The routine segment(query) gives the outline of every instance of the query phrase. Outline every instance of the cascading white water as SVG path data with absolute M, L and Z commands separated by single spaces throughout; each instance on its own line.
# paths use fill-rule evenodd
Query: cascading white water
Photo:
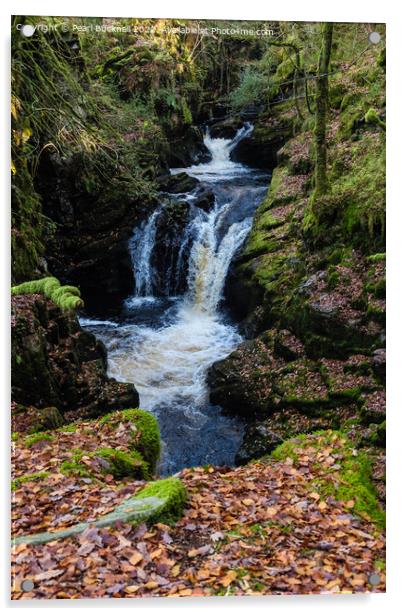
M 200 180 L 201 186 L 214 190 L 215 204 L 208 213 L 196 207 L 191 208 L 192 213 L 182 238 L 174 276 L 179 277 L 184 270 L 184 260 L 187 253 L 187 291 L 180 296 L 168 298 L 158 296 L 152 262 L 158 219 L 163 207 L 156 210 L 142 228 L 135 230 L 130 244 L 135 280 L 135 295 L 127 300 L 123 323 L 116 324 L 86 320 L 81 322 L 102 339 L 108 350 L 108 373 L 120 381 L 133 382 L 139 392 L 141 406 L 157 415 L 164 443 L 161 472 L 174 472 L 184 466 L 210 462 L 231 464 L 241 439 L 242 425 L 238 420 L 222 416 L 219 410 L 209 404 L 206 374 L 212 363 L 227 356 L 241 341 L 240 333 L 221 310 L 221 304 L 227 272 L 233 258 L 243 243 L 251 227 L 253 213 L 266 192 L 267 177 L 256 172 L 230 159 L 230 153 L 237 143 L 252 131 L 252 126 L 248 124 L 238 131 L 234 139 L 213 139 L 207 131 L 204 141 L 211 154 L 211 162 L 182 169 L 172 169 L 172 175 L 184 171 Z M 191 204 L 195 194 L 189 193 L 186 197 Z M 174 280 L 167 288 L 175 288 Z
M 135 297 L 148 297 L 152 296 L 153 286 L 153 271 L 151 261 L 151 257 L 155 242 L 155 238 L 157 227 L 157 220 L 160 210 L 156 209 L 152 214 L 144 226 L 136 229 L 129 243 L 129 247 L 133 268 L 135 283 Z
M 216 313 L 219 303 L 222 298 L 225 281 L 229 267 L 234 255 L 243 243 L 250 229 L 250 219 L 248 218 L 241 222 L 232 224 L 222 239 L 218 238 L 219 220 L 224 216 L 229 204 L 220 210 L 216 205 L 205 220 L 200 220 L 197 230 L 198 234 L 190 252 L 188 283 L 189 291 L 187 300 L 200 310 L 212 315 Z

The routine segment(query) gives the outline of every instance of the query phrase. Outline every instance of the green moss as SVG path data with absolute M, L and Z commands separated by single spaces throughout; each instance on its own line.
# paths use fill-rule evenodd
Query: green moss
M 81 462 L 81 458 L 87 453 L 80 449 L 72 449 L 71 452 L 72 456 L 68 459 L 63 461 L 60 466 L 60 472 L 68 476 L 75 475 L 81 477 L 89 477 L 90 475 L 88 468 L 83 464 Z
M 76 432 L 79 426 L 75 423 L 70 423 L 72 424 L 63 425 L 62 427 L 58 428 L 58 431 L 62 433 L 72 433 Z
M 67 476 L 90 477 L 90 474 L 85 466 L 75 461 L 68 461 L 66 460 L 61 463 L 60 468 L 61 473 Z
M 304 442 L 309 438 L 308 435 L 302 434 L 289 440 L 285 441 L 276 447 L 271 453 L 271 457 L 279 461 L 286 460 L 286 458 L 291 458 L 294 462 L 298 462 L 299 455 L 299 451 Z
M 371 108 L 366 112 L 365 117 L 365 122 L 368 124 L 377 125 L 384 130 L 386 129 L 386 125 L 385 122 L 381 120 L 377 112 L 372 108 Z
M 43 441 L 50 441 L 54 440 L 54 436 L 47 432 L 39 432 L 31 434 L 25 438 L 24 442 L 25 446 L 29 448 L 31 447 L 36 443 Z
M 384 260 L 385 262 L 386 258 L 386 254 L 385 252 L 383 253 L 379 253 L 371 255 L 367 257 L 367 260 L 371 262 L 379 262 Z
M 367 305 L 367 309 L 366 314 L 369 319 L 373 319 L 382 325 L 385 325 L 386 317 L 384 306 L 378 304 L 369 300 Z
M 11 288 L 11 294 L 15 295 L 39 293 L 43 295 L 54 303 L 64 312 L 69 312 L 74 311 L 78 308 L 83 306 L 83 302 L 80 297 L 80 292 L 78 288 L 69 285 L 61 286 L 57 278 L 51 277 L 48 277 L 37 280 L 27 281 Z
M 148 465 L 137 451 L 127 452 L 111 448 L 100 448 L 92 452 L 86 452 L 82 450 L 74 450 L 72 458 L 68 460 L 63 461 L 60 467 L 60 472 L 66 475 L 74 475 L 82 477 L 91 477 L 95 474 L 91 470 L 91 466 L 83 463 L 82 459 L 84 456 L 90 458 L 96 458 L 102 460 L 100 471 L 102 475 L 110 474 L 116 479 L 121 479 L 125 477 L 133 477 L 139 479 L 150 479 L 150 474 Z
M 277 372 L 274 385 L 275 389 L 285 403 L 307 411 L 315 409 L 319 409 L 330 402 L 327 389 L 317 366 L 314 362 L 306 360 L 296 360 L 292 362 L 289 362 Z
M 381 299 L 385 299 L 386 293 L 386 282 L 385 278 L 386 277 L 382 278 L 375 284 L 374 289 L 374 294 L 376 298 Z
M 275 228 L 284 224 L 284 221 L 280 219 L 275 217 L 274 213 L 272 211 L 268 211 L 263 213 L 258 222 L 259 224 L 259 228 L 266 230 L 270 229 Z
M 338 284 L 340 279 L 339 273 L 336 269 L 331 271 L 329 269 L 328 272 L 327 285 L 328 289 L 335 289 Z
M 374 562 L 374 566 L 376 570 L 380 571 L 384 571 L 385 569 L 385 561 L 382 559 L 376 559 Z
M 113 424 L 117 424 L 121 422 L 133 422 L 133 427 L 132 432 L 136 450 L 140 452 L 143 458 L 148 464 L 151 472 L 155 471 L 156 465 L 160 455 L 161 447 L 160 433 L 158 423 L 155 417 L 146 411 L 138 409 L 127 409 L 110 413 L 106 415 L 100 420 L 100 424 L 106 423 Z
M 181 517 L 187 497 L 186 489 L 182 483 L 178 478 L 172 477 L 166 479 L 162 479 L 151 483 L 137 494 L 136 493 L 136 498 L 142 498 L 154 496 L 164 499 L 166 498 L 166 504 L 162 510 L 158 514 L 158 519 L 170 524 L 171 524 Z
M 49 222 L 43 215 L 41 211 L 41 198 L 35 190 L 33 179 L 30 172 L 30 166 L 25 151 L 22 155 L 18 148 L 13 147 L 12 162 L 15 166 L 15 173 L 12 177 L 11 184 L 12 203 L 11 226 L 12 280 L 18 282 L 33 276 L 40 264 L 40 260 L 44 252 L 46 236 L 50 235 Z
M 151 522 L 162 521 L 173 524 L 182 514 L 186 498 L 186 491 L 182 483 L 176 478 L 169 478 L 151 483 L 134 496 L 124 499 L 109 513 L 91 522 L 82 522 L 64 529 L 53 532 L 47 532 L 24 536 L 14 537 L 12 541 L 13 545 L 26 544 L 31 545 L 43 544 L 52 541 L 80 534 L 87 529 L 90 525 L 99 528 L 111 527 L 117 524 L 131 524 L 136 525 L 142 522 Z
M 14 491 L 19 488 L 19 487 L 25 483 L 38 480 L 47 478 L 49 475 L 49 473 L 44 471 L 40 471 L 32 474 L 28 474 L 17 478 L 11 482 L 11 487 L 12 491 Z
M 371 433 L 369 437 L 369 441 L 370 441 L 372 445 L 380 447 L 385 447 L 386 443 L 386 420 L 385 420 L 379 424 L 370 424 L 369 428 L 371 429 Z
M 377 282 L 369 282 L 369 283 L 365 285 L 365 290 L 369 292 L 374 294 L 374 296 L 378 299 L 385 299 L 386 293 L 386 281 L 385 277 L 381 277 Z
M 385 527 L 385 515 L 378 501 L 372 479 L 371 465 L 367 456 L 362 452 L 357 452 L 352 442 L 341 432 L 331 431 L 319 431 L 311 435 L 300 435 L 283 443 L 272 452 L 272 457 L 277 460 L 283 460 L 289 457 L 297 464 L 299 455 L 303 453 L 303 448 L 313 448 L 320 451 L 329 446 L 333 447 L 338 457 L 338 462 L 341 468 L 336 473 L 330 468 L 327 475 L 323 474 L 322 464 L 318 461 L 312 468 L 317 470 L 317 478 L 313 480 L 311 488 L 317 491 L 324 496 L 332 496 L 338 501 L 353 502 L 352 512 L 356 514 L 369 519 L 380 527 Z
M 121 479 L 125 477 L 133 477 L 141 479 L 149 479 L 148 465 L 143 459 L 140 453 L 134 451 L 129 453 L 111 448 L 101 448 L 88 455 L 92 457 L 100 458 L 107 463 L 108 467 L 105 468 L 105 474 L 111 473 L 115 479 Z
M 347 146 L 339 145 L 331 155 L 331 167 L 328 175 L 332 192 L 315 200 L 311 198 L 305 212 L 302 224 L 303 234 L 311 245 L 330 245 L 341 241 L 351 246 L 366 251 L 383 248 L 385 241 L 385 142 L 383 134 L 366 133 L 363 139 Z

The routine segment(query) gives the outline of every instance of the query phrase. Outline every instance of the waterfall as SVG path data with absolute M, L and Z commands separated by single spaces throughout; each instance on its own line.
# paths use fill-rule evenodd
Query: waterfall
M 181 169 L 170 169 L 173 175 L 183 171 L 199 180 L 198 186 L 186 195 L 169 195 L 169 201 L 162 202 L 145 223 L 135 230 L 129 244 L 135 281 L 135 293 L 125 302 L 125 308 L 116 322 L 87 319 L 81 323 L 105 343 L 108 353 L 108 374 L 120 381 L 134 383 L 140 395 L 140 406 L 156 414 L 164 443 L 160 473 L 173 473 L 184 467 L 205 464 L 232 464 L 242 437 L 243 425 L 240 419 L 222 415 L 219 408 L 210 404 L 206 377 L 209 367 L 232 352 L 242 340 L 238 330 L 221 308 L 225 282 L 230 264 L 244 242 L 251 227 L 253 214 L 266 193 L 268 175 L 230 160 L 230 153 L 239 141 L 251 133 L 253 127 L 247 123 L 232 139 L 215 139 L 206 131 L 204 142 L 211 154 L 210 162 Z M 207 212 L 196 206 L 198 191 L 213 191 L 215 205 Z M 168 227 L 171 215 L 183 206 L 183 201 L 187 201 L 186 215 L 178 226 Z M 161 246 L 161 234 L 167 243 Z
M 129 249 L 133 268 L 135 283 L 135 297 L 151 297 L 153 294 L 153 268 L 151 262 L 151 258 L 155 243 L 155 239 L 157 227 L 157 219 L 161 210 L 159 208 L 154 211 L 145 225 L 135 230 L 132 237 L 129 242 Z
M 247 122 L 243 127 L 239 129 L 233 139 L 215 138 L 215 139 L 211 137 L 209 128 L 207 128 L 204 139 L 204 143 L 212 157 L 211 164 L 215 166 L 221 162 L 225 167 L 231 162 L 229 157 L 231 152 L 240 141 L 250 135 L 253 130 L 253 126 L 251 123 Z
M 220 204 L 215 203 L 214 209 L 206 215 L 201 209 L 193 208 L 191 218 L 184 231 L 177 257 L 177 263 L 173 272 L 172 262 L 164 273 L 165 277 L 163 288 L 155 289 L 155 277 L 152 260 L 157 230 L 158 217 L 163 209 L 163 205 L 153 212 L 146 224 L 135 230 L 129 244 L 135 282 L 135 291 L 134 298 L 152 298 L 155 293 L 170 290 L 177 292 L 180 278 L 183 274 L 185 253 L 189 250 L 189 262 L 186 301 L 206 312 L 213 313 L 217 308 L 222 297 L 224 285 L 229 266 L 235 254 L 245 240 L 251 225 L 250 217 L 227 227 L 226 234 L 222 237 L 218 230 L 230 208 L 230 203 Z M 230 160 L 230 153 L 237 144 L 252 132 L 253 127 L 249 122 L 236 132 L 234 139 L 212 138 L 208 128 L 204 137 L 204 142 L 211 155 L 211 162 L 186 169 L 187 174 L 197 177 L 206 176 L 210 182 L 215 183 L 248 170 L 244 166 Z M 173 169 L 172 174 L 179 173 L 183 169 Z M 191 203 L 192 193 L 188 197 Z
M 222 298 L 226 276 L 231 262 L 235 254 L 243 243 L 250 229 L 252 219 L 248 218 L 241 222 L 230 225 L 225 235 L 219 241 L 219 220 L 226 211 L 227 207 L 220 211 L 216 206 L 205 220 L 200 220 L 197 230 L 197 237 L 192 246 L 189 261 L 188 288 L 188 301 L 202 310 L 211 314 L 215 313 Z

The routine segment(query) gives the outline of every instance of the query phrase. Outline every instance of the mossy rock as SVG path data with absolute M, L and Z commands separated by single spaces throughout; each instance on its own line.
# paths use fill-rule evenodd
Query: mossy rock
M 40 279 L 29 281 L 20 284 L 11 288 L 11 295 L 33 294 L 38 293 L 43 295 L 54 303 L 64 312 L 70 312 L 74 311 L 78 308 L 83 306 L 83 302 L 81 298 L 79 289 L 70 285 L 62 286 L 57 278 L 53 277 L 48 277 Z
M 298 360 L 290 362 L 283 368 L 275 374 L 275 389 L 281 397 L 283 403 L 288 404 L 307 411 L 314 408 L 326 407 L 330 401 L 327 387 L 316 364 L 308 360 Z
M 173 477 L 166 479 L 162 479 L 151 483 L 139 492 L 136 496 L 138 499 L 143 498 L 157 497 L 165 501 L 165 504 L 161 506 L 156 514 L 149 517 L 148 520 L 154 522 L 158 520 L 171 524 L 181 517 L 185 503 L 187 499 L 187 492 L 181 481 L 178 478 Z
M 149 479 L 150 475 L 148 465 L 139 453 L 135 451 L 130 452 L 122 451 L 117 449 L 104 447 L 88 453 L 83 451 L 75 453 L 71 460 L 66 460 L 61 464 L 60 471 L 66 475 L 75 475 L 83 477 L 90 477 L 100 475 L 112 475 L 114 479 L 118 480 L 127 477 L 131 477 L 137 479 Z
M 386 412 L 386 399 L 384 390 L 381 390 L 365 394 L 363 397 L 363 402 L 360 411 L 361 422 L 366 425 L 373 424 L 381 424 L 385 420 Z
M 182 515 L 184 505 L 187 497 L 185 488 L 179 479 L 172 477 L 151 483 L 133 497 L 124 500 L 111 512 L 91 522 L 84 522 L 56 532 L 49 532 L 17 537 L 12 540 L 13 547 L 20 544 L 33 545 L 42 544 L 80 534 L 90 526 L 98 528 L 112 527 L 116 524 L 125 524 L 130 523 L 134 525 L 144 522 L 152 523 L 158 521 L 173 523 Z
M 356 364 L 341 360 L 327 360 L 325 359 L 320 362 L 320 371 L 328 388 L 329 394 L 332 399 L 351 403 L 355 401 L 361 403 L 363 400 L 361 395 L 365 392 L 372 392 L 378 389 L 378 383 L 373 375 L 369 358 L 368 358 Z
M 133 477 L 139 479 L 150 479 L 155 472 L 161 449 L 159 428 L 156 418 L 142 409 L 134 408 L 110 413 L 90 423 L 90 429 L 100 433 L 109 431 L 113 433 L 121 423 L 126 436 L 124 446 L 99 448 L 91 451 L 77 450 L 72 450 L 70 458 L 63 461 L 59 470 L 66 475 L 75 475 L 85 477 L 93 477 L 101 480 L 104 476 L 111 474 L 116 480 L 125 477 Z M 75 432 L 78 426 L 73 424 L 65 430 Z M 103 441 L 107 443 L 107 435 L 103 434 Z M 65 428 L 61 428 L 62 433 Z
M 317 432 L 311 435 L 299 435 L 279 445 L 271 454 L 275 460 L 285 460 L 289 457 L 297 464 L 305 449 L 309 454 L 313 448 L 318 454 L 324 450 L 328 449 L 330 455 L 336 454 L 339 469 L 335 471 L 330 467 L 327 472 L 324 471 L 321 459 L 317 458 L 312 468 L 317 471 L 317 478 L 313 480 L 311 487 L 312 491 L 316 491 L 324 497 L 331 496 L 337 500 L 352 504 L 351 511 L 355 514 L 371 521 L 381 528 L 385 527 L 385 514 L 379 502 L 373 482 L 371 464 L 368 457 L 361 451 L 356 451 L 353 443 L 341 432 L 329 430 Z
M 127 409 L 110 413 L 101 418 L 100 425 L 105 423 L 112 424 L 117 424 L 121 422 L 132 422 L 133 426 L 132 428 L 133 438 L 135 438 L 135 448 L 141 455 L 143 459 L 147 464 L 151 473 L 155 471 L 161 450 L 161 441 L 158 423 L 155 417 L 148 412 L 138 408 L 134 409 Z M 139 438 L 137 442 L 138 432 L 140 432 Z
M 372 108 L 371 108 L 366 112 L 365 117 L 365 123 L 377 126 L 384 130 L 386 129 L 386 125 L 384 121 L 380 118 L 376 110 Z
M 53 406 L 51 407 L 39 408 L 32 406 L 27 406 L 20 404 L 14 404 L 12 411 L 12 424 L 14 431 L 30 434 L 60 428 L 64 423 L 64 419 L 58 408 Z

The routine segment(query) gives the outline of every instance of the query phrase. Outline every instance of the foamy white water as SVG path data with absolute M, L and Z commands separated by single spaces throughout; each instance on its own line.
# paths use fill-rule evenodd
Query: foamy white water
M 153 255 L 158 219 L 163 207 L 163 203 L 141 227 L 135 230 L 129 245 L 132 257 L 135 286 L 135 294 L 126 300 L 123 323 L 118 323 L 86 320 L 81 322 L 102 339 L 108 350 L 108 374 L 120 381 L 133 382 L 140 395 L 140 406 L 157 414 L 165 444 L 162 465 L 162 472 L 172 472 L 184 466 L 210 462 L 231 464 L 241 439 L 242 425 L 239 420 L 222 416 L 219 411 L 208 403 L 207 370 L 216 361 L 225 357 L 237 347 L 242 339 L 237 329 L 221 310 L 225 282 L 230 264 L 246 239 L 252 224 L 252 215 L 266 191 L 266 182 L 263 186 L 255 179 L 261 176 L 244 166 L 230 160 L 230 152 L 238 142 L 252 131 L 252 126 L 248 124 L 238 131 L 234 139 L 212 139 L 207 131 L 204 141 L 211 154 L 211 162 L 183 169 L 215 192 L 215 204 L 209 213 L 194 207 L 182 237 L 175 271 L 167 270 L 166 275 L 172 278 L 164 288 L 178 288 L 179 277 L 186 273 L 187 291 L 179 297 L 159 297 L 162 290 L 155 287 Z M 195 197 L 191 192 L 187 197 L 190 205 Z M 184 170 L 174 168 L 173 174 Z

